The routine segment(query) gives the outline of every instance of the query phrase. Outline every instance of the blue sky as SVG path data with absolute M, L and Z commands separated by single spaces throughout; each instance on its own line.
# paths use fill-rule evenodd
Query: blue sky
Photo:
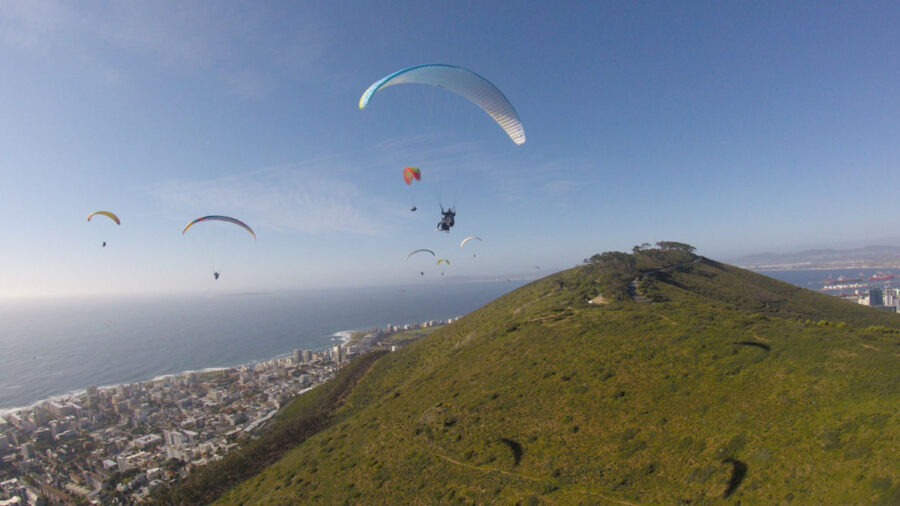
M 716 259 L 756 252 L 895 240 L 900 219 L 893 206 L 900 177 L 900 7 L 891 3 L 801 2 L 678 3 L 574 2 L 94 2 L 16 1 L 0 2 L 0 209 L 5 227 L 0 255 L 0 297 L 68 294 L 266 290 L 439 281 L 441 271 L 426 261 L 404 261 L 407 251 L 427 247 L 454 261 L 446 275 L 485 278 L 572 266 L 593 253 L 661 240 L 685 240 Z M 517 147 L 489 117 L 464 99 L 436 88 L 404 84 L 383 90 L 360 112 L 358 97 L 376 79 L 401 68 L 430 61 L 464 66 L 490 79 L 515 104 L 529 140 Z M 258 232 L 256 242 L 240 229 L 216 222 L 180 235 L 187 221 L 209 213 L 240 217 Z M 440 202 L 457 205 L 457 225 L 449 236 L 434 232 Z M 84 220 L 88 212 L 109 209 L 122 217 L 122 226 Z M 405 165 L 422 167 L 422 184 L 406 188 L 400 174 Z M 485 238 L 471 253 L 458 251 L 459 240 L 471 233 Z

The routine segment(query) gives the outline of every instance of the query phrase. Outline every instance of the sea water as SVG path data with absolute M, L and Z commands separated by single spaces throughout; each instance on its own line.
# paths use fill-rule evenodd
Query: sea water
M 149 380 L 159 376 L 209 368 L 227 367 L 268 359 L 299 349 L 320 349 L 339 343 L 348 330 L 453 318 L 465 314 L 526 283 L 522 281 L 499 281 L 288 292 L 192 296 L 188 295 L 43 299 L 0 301 L 0 409 L 18 407 L 95 385 L 100 386 Z

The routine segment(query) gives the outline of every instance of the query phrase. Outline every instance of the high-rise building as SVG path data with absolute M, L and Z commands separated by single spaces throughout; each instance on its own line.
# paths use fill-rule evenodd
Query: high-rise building
M 898 290 L 895 288 L 891 288 L 887 287 L 883 289 L 883 302 L 885 306 L 897 306 L 900 301 L 898 298 Z
M 49 417 L 46 411 L 41 407 L 34 407 L 32 417 L 35 425 L 40 426 L 47 424 L 49 421 Z
M 24 443 L 21 448 L 21 451 L 24 459 L 33 459 L 35 456 L 35 452 L 34 447 L 32 443 Z
M 884 306 L 884 300 L 883 295 L 881 289 L 874 288 L 869 290 L 869 306 Z

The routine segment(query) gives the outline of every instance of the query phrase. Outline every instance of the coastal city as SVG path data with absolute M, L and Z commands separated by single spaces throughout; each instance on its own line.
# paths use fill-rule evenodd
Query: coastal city
M 855 276 L 842 275 L 837 277 L 829 276 L 820 282 L 821 286 L 820 291 L 853 302 L 897 313 L 900 305 L 900 287 L 896 286 L 897 278 L 892 272 L 879 272 L 870 276 L 866 276 L 861 273 Z
M 455 320 L 459 317 L 352 332 L 342 342 L 324 350 L 296 349 L 291 355 L 231 368 L 189 372 L 149 381 L 104 388 L 90 386 L 83 392 L 46 401 L 0 416 L 0 506 L 58 504 L 132 504 L 147 499 L 154 490 L 174 483 L 195 468 L 219 459 L 269 422 L 292 399 L 326 381 L 355 356 L 377 349 L 393 350 Z

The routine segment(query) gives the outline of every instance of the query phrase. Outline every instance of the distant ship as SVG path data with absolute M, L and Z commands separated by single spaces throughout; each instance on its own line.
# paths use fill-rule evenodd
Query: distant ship
M 842 275 L 837 278 L 830 276 L 821 282 L 825 284 L 845 283 L 849 283 L 858 282 L 862 281 L 862 278 L 852 278 Z
M 894 279 L 896 276 L 889 272 L 887 273 L 879 272 L 869 278 L 869 281 L 884 281 Z

